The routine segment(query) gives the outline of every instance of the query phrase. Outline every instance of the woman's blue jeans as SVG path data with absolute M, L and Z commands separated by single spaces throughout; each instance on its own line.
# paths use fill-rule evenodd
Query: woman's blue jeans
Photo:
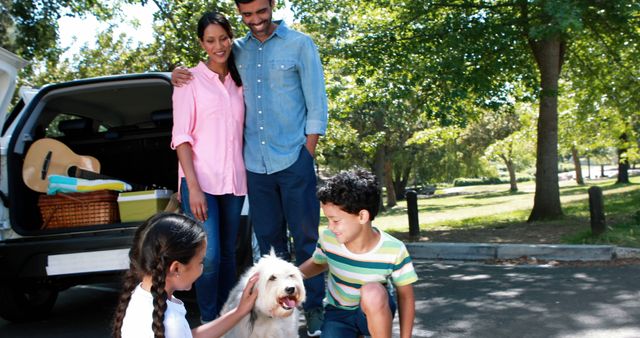
M 210 321 L 216 318 L 231 290 L 237 281 L 235 250 L 244 196 L 235 196 L 231 194 L 219 195 L 205 194 L 208 209 L 207 219 L 203 224 L 207 237 L 207 248 L 204 263 L 203 274 L 195 282 L 196 294 L 202 321 Z M 186 181 L 182 178 L 181 189 L 182 209 L 188 216 L 193 217 L 189 204 L 189 193 Z

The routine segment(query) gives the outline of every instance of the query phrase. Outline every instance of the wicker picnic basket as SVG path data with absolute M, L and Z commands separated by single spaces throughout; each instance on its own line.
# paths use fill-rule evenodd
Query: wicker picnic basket
M 43 228 L 49 229 L 54 228 L 74 227 L 86 225 L 105 224 L 115 223 L 119 221 L 119 212 L 117 202 L 118 192 L 110 190 L 97 190 L 99 191 L 76 193 L 60 193 L 53 195 L 41 195 L 38 202 L 43 222 Z

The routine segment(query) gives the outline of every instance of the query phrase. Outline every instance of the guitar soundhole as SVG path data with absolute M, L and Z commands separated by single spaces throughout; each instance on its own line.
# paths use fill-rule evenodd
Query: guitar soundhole
M 67 176 L 72 177 L 76 177 L 77 172 L 78 168 L 77 166 L 70 166 L 67 171 Z

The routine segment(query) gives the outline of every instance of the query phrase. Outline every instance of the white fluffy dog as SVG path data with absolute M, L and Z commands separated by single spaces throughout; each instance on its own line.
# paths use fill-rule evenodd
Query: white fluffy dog
M 249 278 L 257 272 L 259 273 L 259 279 L 255 286 L 258 291 L 258 297 L 251 313 L 243 318 L 236 326 L 227 333 L 224 337 L 233 338 L 287 338 L 298 337 L 299 312 L 297 308 L 305 300 L 306 294 L 301 274 L 298 268 L 288 262 L 277 257 L 272 250 L 270 254 L 262 257 L 249 271 L 245 272 L 238 283 L 230 293 L 229 297 L 221 312 L 226 313 L 238 305 L 243 290 Z

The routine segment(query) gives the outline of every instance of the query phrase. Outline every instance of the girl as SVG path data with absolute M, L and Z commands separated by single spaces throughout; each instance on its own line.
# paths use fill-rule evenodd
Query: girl
M 242 83 L 233 59 L 231 25 L 221 13 L 207 12 L 199 19 L 197 30 L 200 45 L 208 57 L 206 62 L 201 62 L 191 70 L 194 79 L 187 85 L 173 89 L 173 115 L 172 148 L 176 150 L 179 161 L 180 192 L 182 208 L 186 214 L 195 218 L 203 223 L 208 243 L 204 261 L 204 272 L 195 285 L 202 323 L 214 320 L 226 300 L 231 289 L 237 281 L 235 251 L 241 210 L 246 192 L 246 174 L 242 154 L 244 111 Z
M 205 233 L 197 221 L 179 214 L 161 213 L 151 217 L 137 229 L 132 247 L 129 252 L 130 267 L 125 276 L 124 286 L 116 312 L 114 322 L 113 335 L 118 338 L 137 337 L 173 338 L 196 337 L 218 337 L 225 333 L 243 317 L 249 313 L 257 297 L 257 291 L 252 291 L 258 276 L 254 274 L 243 292 L 241 301 L 237 308 L 211 322 L 191 330 L 185 317 L 186 311 L 183 303 L 172 295 L 177 290 L 189 290 L 194 282 L 202 273 L 202 265 L 207 245 Z

